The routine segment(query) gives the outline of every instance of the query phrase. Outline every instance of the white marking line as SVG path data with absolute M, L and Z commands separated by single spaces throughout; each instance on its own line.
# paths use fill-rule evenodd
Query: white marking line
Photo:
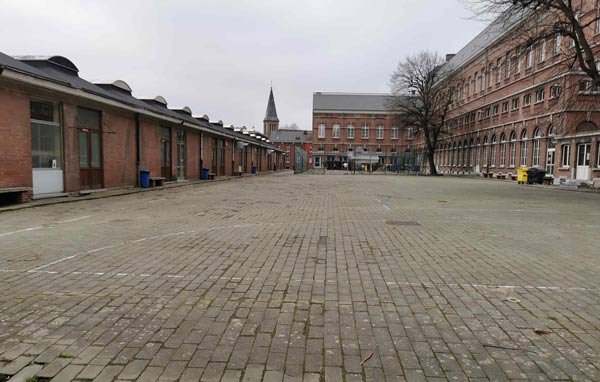
M 437 285 L 444 286 L 465 288 L 498 289 L 535 289 L 540 290 L 563 291 L 596 291 L 600 289 L 596 288 L 570 287 L 544 286 L 533 286 L 529 285 L 525 286 L 505 285 L 494 285 L 472 284 L 437 284 L 425 283 L 403 282 L 386 282 L 387 285 L 410 286 L 414 287 L 431 288 L 435 287 Z
M 86 219 L 91 217 L 91 215 L 87 216 L 84 216 L 76 218 L 63 221 L 56 223 L 58 224 L 62 224 L 69 223 L 81 220 Z
M 391 211 L 391 208 L 384 204 L 381 205 L 386 209 L 386 210 Z
M 153 236 L 120 243 L 90 250 L 63 258 L 38 267 L 32 269 L 27 272 L 34 272 L 40 269 L 42 269 L 82 255 L 94 253 L 119 246 L 124 245 L 142 242 L 147 240 L 151 240 L 193 233 L 198 232 L 195 230 L 188 231 L 184 231 Z M 211 231 L 216 229 L 233 228 L 241 228 L 251 226 L 264 225 L 266 224 L 248 224 L 244 225 L 235 225 L 229 226 L 215 227 L 199 231 Z M 275 223 L 268 223 L 265 225 L 272 225 Z M 173 277 L 179 277 L 178 275 Z
M 0 237 L 6 236 L 18 233 L 27 232 L 38 230 L 44 228 L 41 226 L 35 226 L 37 227 L 32 227 L 19 230 L 5 233 L 0 234 Z

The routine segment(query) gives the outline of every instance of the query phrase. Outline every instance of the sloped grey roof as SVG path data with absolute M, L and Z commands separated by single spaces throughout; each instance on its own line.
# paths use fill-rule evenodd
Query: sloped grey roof
M 271 88 L 267 107 L 266 114 L 264 120 L 265 121 L 279 121 L 277 114 L 272 88 Z
M 312 142 L 312 131 L 300 130 L 278 130 L 273 132 L 271 136 L 271 140 L 273 143 L 294 142 L 301 142 L 299 143 L 308 142 Z
M 529 11 L 520 11 L 518 12 L 511 12 L 503 14 L 498 17 L 492 22 L 480 33 L 466 45 L 448 62 L 443 67 L 444 74 L 449 73 L 465 64 L 502 36 L 508 33 L 514 25 L 522 21 L 529 15 Z
M 248 140 L 250 138 L 241 133 L 226 129 L 221 126 L 212 124 L 204 120 L 195 118 L 191 115 L 167 108 L 167 106 L 156 102 L 146 102 L 133 96 L 128 92 L 118 87 L 105 84 L 94 84 L 79 77 L 76 70 L 69 68 L 69 64 L 76 68 L 69 60 L 61 56 L 24 56 L 19 60 L 0 52 L 0 69 L 7 68 L 31 76 L 81 90 L 85 92 L 141 109 L 147 110 L 165 116 L 180 120 L 221 133 L 221 134 Z M 257 140 L 259 144 L 272 146 L 270 144 Z
M 315 92 L 313 95 L 313 112 L 329 112 L 338 111 L 342 112 L 346 111 L 351 112 L 387 112 L 386 103 L 391 94 L 345 93 L 331 93 Z

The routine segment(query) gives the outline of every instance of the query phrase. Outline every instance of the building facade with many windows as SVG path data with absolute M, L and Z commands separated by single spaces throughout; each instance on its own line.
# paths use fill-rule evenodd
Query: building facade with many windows
M 573 62 L 573 42 L 567 37 L 552 34 L 532 45 L 519 36 L 518 24 L 508 28 L 504 21 L 496 20 L 455 55 L 449 55 L 445 70 L 456 79 L 447 129 L 436 151 L 436 163 L 440 172 L 455 174 L 474 174 L 498 177 L 514 177 L 519 167 L 537 167 L 547 172 L 549 183 L 591 183 L 600 177 L 600 100 L 598 91 Z M 583 24 L 597 17 L 599 8 L 596 2 L 586 0 L 581 3 L 579 16 Z M 600 42 L 600 23 L 591 23 L 586 29 L 587 38 L 593 43 L 593 49 L 597 49 Z M 533 15 L 541 25 L 548 15 L 543 13 Z M 417 136 L 418 141 L 422 143 L 422 136 Z
M 378 170 L 395 170 L 402 160 L 405 152 L 410 149 L 412 138 L 412 130 L 398 122 L 394 115 L 388 111 L 387 106 L 388 94 L 342 93 L 332 93 L 314 92 L 313 97 L 313 163 L 315 168 L 343 169 L 343 164 L 347 163 L 350 169 L 361 169 L 369 171 Z

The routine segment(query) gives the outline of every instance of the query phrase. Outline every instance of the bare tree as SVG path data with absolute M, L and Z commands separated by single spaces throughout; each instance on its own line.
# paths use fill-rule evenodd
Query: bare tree
M 280 129 L 281 130 L 300 130 L 299 126 L 295 123 L 291 123 L 291 124 L 281 126 Z
M 571 50 L 573 58 L 566 62 L 571 69 L 576 68 L 584 72 L 591 80 L 594 87 L 600 87 L 600 72 L 594 56 L 594 44 L 593 39 L 599 27 L 600 11 L 596 0 L 463 0 L 474 12 L 476 18 L 492 18 L 505 23 L 507 27 L 513 27 L 517 29 L 515 35 L 519 35 L 526 40 L 523 45 L 532 46 L 539 42 L 558 35 L 568 38 L 572 43 Z
M 423 51 L 415 55 L 410 56 L 399 63 L 397 68 L 391 76 L 390 83 L 392 95 L 388 99 L 387 108 L 402 121 L 404 126 L 415 127 L 415 132 L 419 132 L 423 135 L 430 175 L 436 175 L 435 154 L 440 136 L 446 132 L 445 126 L 452 99 L 453 90 L 452 85 L 454 81 L 443 69 L 444 60 L 438 54 L 427 51 Z

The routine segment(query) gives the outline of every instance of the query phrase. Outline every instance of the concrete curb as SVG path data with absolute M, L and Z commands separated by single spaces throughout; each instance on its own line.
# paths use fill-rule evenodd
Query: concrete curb
M 0 207 L 0 213 L 10 212 L 25 209 L 61 204 L 78 202 L 115 197 L 139 193 L 150 192 L 196 185 L 209 185 L 218 182 L 236 180 L 251 177 L 284 174 L 289 173 L 293 174 L 293 172 L 285 170 L 275 172 L 273 171 L 250 175 L 236 176 L 229 176 L 217 178 L 213 180 L 193 180 L 181 182 L 173 182 L 159 187 L 145 188 L 132 187 L 112 189 L 107 190 L 90 194 L 91 195 L 80 196 L 75 193 L 69 196 L 37 200 L 26 203 Z

